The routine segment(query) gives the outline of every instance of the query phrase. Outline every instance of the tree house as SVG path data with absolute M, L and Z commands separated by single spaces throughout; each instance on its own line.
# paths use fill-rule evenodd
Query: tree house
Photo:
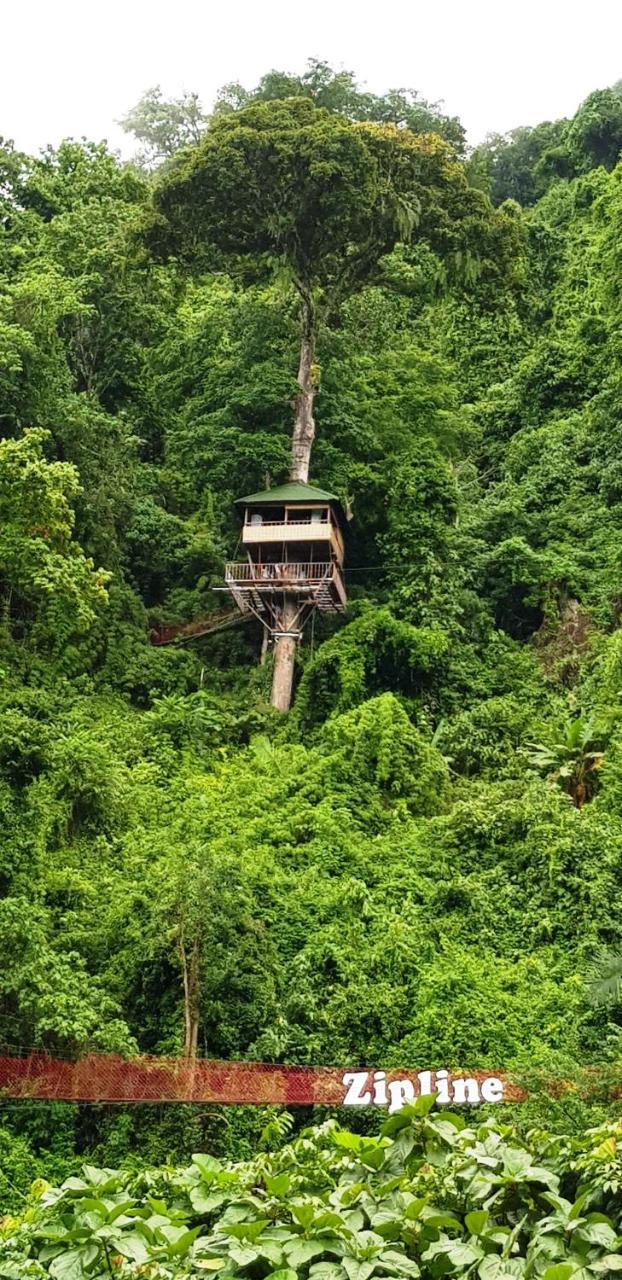
M 315 608 L 325 611 L 344 611 L 347 602 L 343 578 L 344 546 L 344 517 L 339 501 L 334 495 L 304 483 L 290 483 L 238 499 L 237 503 L 243 510 L 241 546 L 247 558 L 227 563 L 225 567 L 226 586 L 242 612 L 250 610 L 258 615 L 274 639 L 287 635 L 299 640 L 304 621 Z

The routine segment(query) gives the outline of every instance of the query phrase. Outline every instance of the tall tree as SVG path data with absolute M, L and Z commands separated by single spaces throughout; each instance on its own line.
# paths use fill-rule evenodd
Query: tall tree
M 164 160 L 170 159 L 177 150 L 186 145 L 197 144 L 207 124 L 208 118 L 204 113 L 197 93 L 186 92 L 178 98 L 167 100 L 163 98 L 160 85 L 147 90 L 135 105 L 118 121 L 124 132 L 132 135 L 144 146 L 138 158 L 148 169 Z
M 483 194 L 469 189 L 462 168 L 453 160 L 449 146 L 433 134 L 416 135 L 390 124 L 352 123 L 318 108 L 304 97 L 255 105 L 214 121 L 201 143 L 161 182 L 154 195 L 159 216 L 151 232 L 152 242 L 166 252 L 182 253 L 192 266 L 205 262 L 205 249 L 211 246 L 244 273 L 251 259 L 253 273 L 285 272 L 299 299 L 299 357 L 291 448 L 290 480 L 307 482 L 315 431 L 314 404 L 318 379 L 318 334 L 320 320 L 335 314 L 345 299 L 379 276 L 381 260 L 402 240 L 425 236 L 447 260 L 467 257 L 471 241 L 479 241 L 489 215 L 489 205 Z M 277 645 L 274 677 L 282 688 L 281 658 L 286 664 L 290 691 L 293 674 L 293 648 L 282 654 Z
M 380 260 L 392 250 L 398 238 L 410 239 L 414 231 L 435 241 L 435 246 L 450 253 L 461 248 L 455 227 L 465 217 L 483 213 L 485 202 L 479 193 L 469 191 L 462 170 L 452 159 L 448 146 L 433 135 L 415 135 L 391 125 L 353 124 L 335 117 L 302 98 L 252 106 L 213 123 L 199 146 L 158 186 L 155 204 L 162 217 L 154 232 L 155 241 L 196 261 L 205 245 L 212 244 L 244 268 L 249 255 L 258 255 L 266 275 L 284 267 L 300 300 L 300 353 L 292 448 L 291 479 L 306 481 L 314 432 L 313 406 L 316 388 L 316 349 L 319 317 L 335 312 L 344 299 L 377 277 Z

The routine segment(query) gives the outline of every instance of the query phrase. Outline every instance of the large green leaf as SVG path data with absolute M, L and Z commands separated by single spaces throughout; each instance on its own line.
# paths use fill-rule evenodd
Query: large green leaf
M 80 1247 L 63 1251 L 51 1261 L 49 1268 L 50 1274 L 57 1280 L 82 1280 L 87 1273 L 88 1269 L 95 1261 L 99 1254 L 98 1245 L 91 1243 Z M 145 1261 L 147 1256 L 145 1252 Z
M 131 1232 L 118 1236 L 115 1240 L 115 1248 L 116 1252 L 136 1263 L 141 1264 L 145 1263 L 150 1257 L 150 1252 L 149 1247 L 143 1236 L 135 1232 Z
M 243 1269 L 256 1262 L 259 1256 L 259 1251 L 251 1246 L 233 1243 L 228 1248 L 229 1257 L 237 1264 L 237 1266 Z
M 236 1239 L 242 1241 L 247 1241 L 254 1243 L 270 1223 L 270 1219 L 263 1218 L 245 1222 L 233 1223 L 227 1224 L 227 1234 Z
M 465 1225 L 470 1233 L 477 1236 L 481 1235 L 485 1231 L 489 1216 L 488 1211 L 484 1210 L 478 1210 L 465 1214 Z
M 189 1195 L 190 1202 L 197 1213 L 208 1214 L 214 1211 L 223 1205 L 227 1200 L 227 1195 L 223 1192 L 210 1192 L 200 1185 L 191 1189 Z
M 203 1179 L 209 1182 L 213 1180 L 214 1175 L 222 1171 L 223 1166 L 221 1162 L 213 1156 L 206 1154 L 192 1154 L 192 1162 L 199 1170 Z
M 284 1252 L 288 1262 L 292 1269 L 297 1269 L 306 1263 L 317 1257 L 327 1250 L 328 1242 L 321 1240 L 309 1240 L 297 1239 L 284 1244 Z
M 291 1186 L 291 1178 L 289 1174 L 285 1173 L 274 1175 L 265 1174 L 264 1177 L 266 1188 L 271 1195 L 280 1198 L 287 1194 Z

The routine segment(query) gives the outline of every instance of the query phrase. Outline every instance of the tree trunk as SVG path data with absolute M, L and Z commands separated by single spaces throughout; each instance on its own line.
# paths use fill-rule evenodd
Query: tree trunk
M 262 639 L 260 657 L 260 665 L 264 666 L 266 662 L 268 654 L 268 648 L 269 634 L 267 629 L 264 625 L 262 632 Z
M 271 705 L 282 712 L 288 711 L 291 704 L 297 642 L 296 637 L 290 634 L 280 636 L 276 635 L 274 642 L 274 651 Z M 298 607 L 295 596 L 286 596 L 281 622 L 282 631 L 290 633 L 296 629 L 296 618 Z
M 295 412 L 292 439 L 290 481 L 307 483 L 309 475 L 311 452 L 315 434 L 315 423 L 313 413 L 316 385 L 315 355 L 316 343 L 314 304 L 310 293 L 301 291 L 301 335 L 299 368 L 297 377 L 299 391 L 293 403 Z M 281 629 L 288 634 L 275 637 L 271 699 L 271 705 L 283 713 L 289 710 L 292 698 L 297 640 L 291 633 L 297 630 L 298 604 L 294 595 L 286 595 L 281 621 Z
M 316 340 L 314 306 L 310 296 L 304 293 L 301 304 L 301 338 L 299 367 L 297 380 L 300 390 L 294 401 L 295 417 L 292 438 L 290 481 L 307 483 L 309 474 L 311 451 L 315 434 L 315 423 L 313 413 L 316 388 L 315 355 Z
M 183 1056 L 188 1059 L 194 1060 L 197 1055 L 198 1042 L 200 986 L 199 973 L 199 945 L 196 939 L 192 945 L 189 957 L 186 950 L 182 924 L 180 928 L 179 941 L 179 949 L 182 968 L 184 995 L 184 1035 Z

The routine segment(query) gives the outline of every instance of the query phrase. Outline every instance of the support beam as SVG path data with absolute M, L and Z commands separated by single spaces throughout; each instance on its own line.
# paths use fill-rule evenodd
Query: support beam
M 285 634 L 275 634 L 274 639 L 273 676 L 270 703 L 281 712 L 287 712 L 291 706 L 297 642 L 295 635 L 298 625 L 300 608 L 294 595 L 286 595 L 279 629 Z

